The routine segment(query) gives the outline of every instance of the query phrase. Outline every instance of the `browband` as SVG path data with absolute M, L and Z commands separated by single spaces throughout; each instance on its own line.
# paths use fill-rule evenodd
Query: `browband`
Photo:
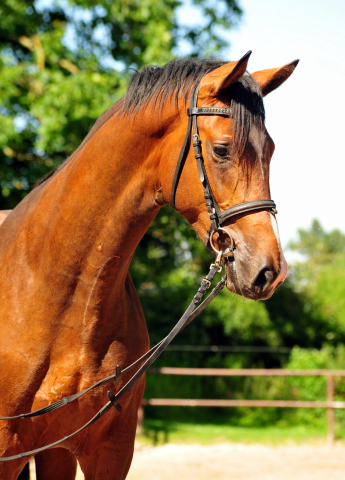
M 218 115 L 231 116 L 230 109 L 231 108 L 215 107 L 191 107 L 193 108 L 188 108 L 187 111 L 188 116 L 195 115 Z

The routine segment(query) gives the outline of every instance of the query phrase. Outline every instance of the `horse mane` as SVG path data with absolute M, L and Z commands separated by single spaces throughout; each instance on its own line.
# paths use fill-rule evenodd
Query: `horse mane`
M 162 67 L 154 66 L 147 66 L 141 71 L 136 72 L 131 78 L 124 98 L 123 109 L 124 113 L 136 113 L 142 108 L 151 100 L 160 107 L 168 99 L 172 100 L 178 107 L 179 96 L 185 104 L 189 91 L 193 84 L 206 74 L 227 63 L 227 62 L 216 59 L 206 59 L 187 58 L 174 60 Z
M 152 100 L 157 108 L 162 108 L 164 103 L 170 100 L 178 109 L 180 99 L 185 105 L 190 91 L 194 83 L 200 79 L 206 74 L 229 62 L 216 59 L 204 59 L 188 58 L 174 60 L 162 67 L 154 66 L 147 66 L 141 71 L 134 73 L 130 80 L 125 96 L 101 115 L 76 151 L 61 165 L 44 176 L 35 184 L 34 188 L 45 182 L 69 160 L 77 154 L 107 120 L 119 111 L 123 114 L 135 115 Z M 255 79 L 248 74 L 242 77 L 229 88 L 224 99 L 229 105 L 231 110 L 231 115 L 234 120 L 234 135 L 232 145 L 232 154 L 242 155 L 247 143 L 250 129 L 255 126 L 260 133 L 264 131 L 265 113 L 261 91 Z
M 162 108 L 163 104 L 170 100 L 178 109 L 180 100 L 185 105 L 187 101 L 191 87 L 206 74 L 229 62 L 216 59 L 204 59 L 188 58 L 174 60 L 163 67 L 148 66 L 133 75 L 131 79 L 125 95 L 122 110 L 126 114 L 135 115 L 151 101 L 157 109 Z M 247 74 L 242 77 L 230 87 L 222 99 L 230 105 L 231 116 L 234 120 L 234 132 L 231 150 L 231 154 L 241 156 L 245 149 L 251 128 L 255 126 L 259 135 L 264 131 L 265 113 L 260 87 L 251 75 Z

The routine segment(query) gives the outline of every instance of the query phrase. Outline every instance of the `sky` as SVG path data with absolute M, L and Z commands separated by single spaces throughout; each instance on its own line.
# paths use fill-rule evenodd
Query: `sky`
M 337 228 L 345 232 L 345 179 L 344 152 L 342 142 L 345 136 L 345 1 L 295 0 L 238 0 L 244 14 L 238 27 L 225 34 L 231 45 L 221 55 L 223 59 L 238 60 L 249 50 L 253 51 L 248 66 L 249 72 L 282 66 L 296 59 L 301 60 L 292 76 L 278 89 L 265 97 L 266 117 L 266 126 L 276 146 L 271 165 L 271 197 L 277 203 L 279 228 L 283 246 L 296 236 L 298 228 L 308 228 L 315 217 L 326 230 Z

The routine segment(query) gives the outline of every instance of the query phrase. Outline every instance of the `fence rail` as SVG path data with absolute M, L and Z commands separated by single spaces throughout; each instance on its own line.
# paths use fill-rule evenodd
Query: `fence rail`
M 274 400 L 227 400 L 205 399 L 178 399 L 156 398 L 142 400 L 142 407 L 149 405 L 161 406 L 218 407 L 267 407 L 290 408 L 326 408 L 328 412 L 328 440 L 330 444 L 334 444 L 334 409 L 345 409 L 345 402 L 339 401 L 334 401 L 334 377 L 345 377 L 345 370 L 328 370 L 324 369 L 302 370 L 274 369 L 232 369 L 210 368 L 184 368 L 163 367 L 159 368 L 151 368 L 147 373 L 172 375 L 211 376 L 327 376 L 327 401 L 296 401 Z M 143 413 L 141 410 L 140 417 L 142 423 Z M 139 429 L 143 427 L 139 425 Z
M 187 368 L 165 367 L 159 368 L 152 368 L 148 370 L 149 373 L 153 373 L 175 375 L 192 375 L 215 376 L 334 376 L 338 376 L 345 377 L 345 370 L 312 369 L 308 370 L 304 369 L 295 370 L 291 369 L 237 369 L 215 368 Z

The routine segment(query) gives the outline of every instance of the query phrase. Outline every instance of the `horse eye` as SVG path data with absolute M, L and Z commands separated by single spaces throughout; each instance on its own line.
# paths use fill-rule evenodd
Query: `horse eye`
M 214 148 L 213 146 L 214 153 L 218 156 L 223 158 L 229 155 L 229 151 L 227 146 L 215 146 Z

